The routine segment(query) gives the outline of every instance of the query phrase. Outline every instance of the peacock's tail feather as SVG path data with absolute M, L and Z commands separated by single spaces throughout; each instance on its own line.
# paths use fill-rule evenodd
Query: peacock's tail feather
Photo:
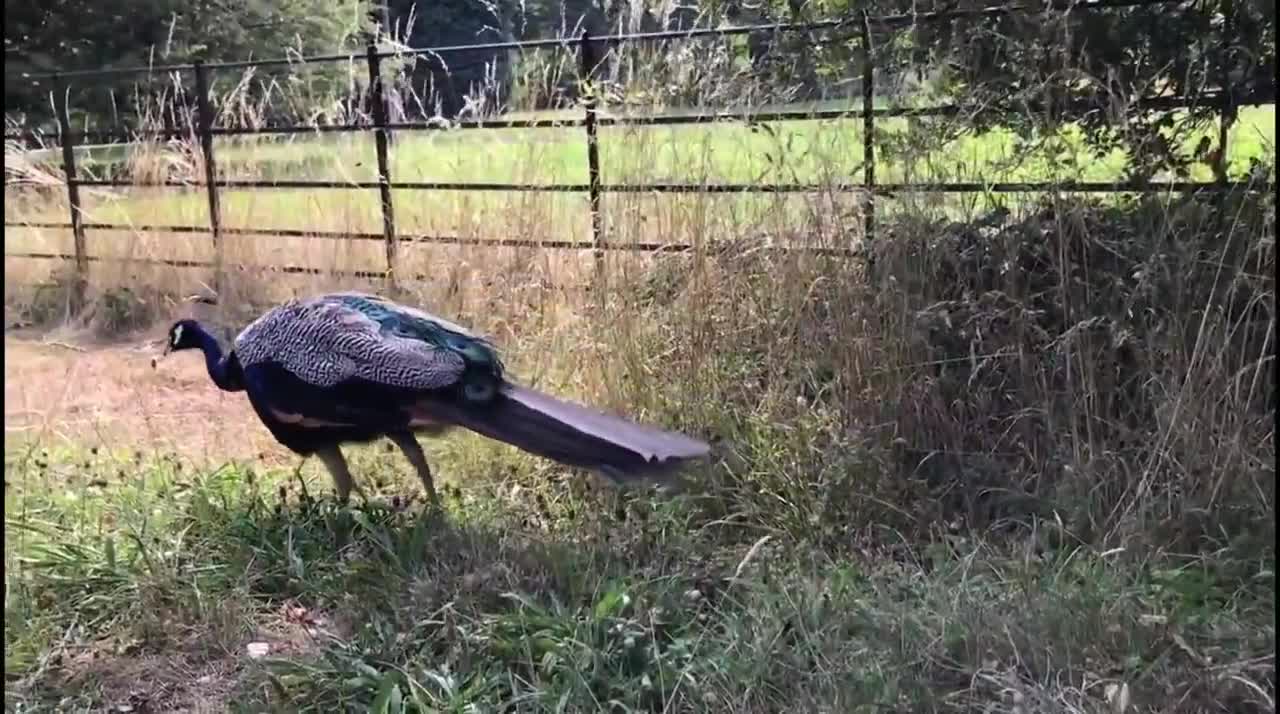
M 413 407 L 414 421 L 420 424 L 452 423 L 535 454 L 564 464 L 598 471 L 614 479 L 625 479 L 662 474 L 710 453 L 710 445 L 686 436 L 642 425 L 559 399 L 538 391 L 506 383 L 500 389 L 499 395 L 487 404 L 470 404 L 426 398 Z

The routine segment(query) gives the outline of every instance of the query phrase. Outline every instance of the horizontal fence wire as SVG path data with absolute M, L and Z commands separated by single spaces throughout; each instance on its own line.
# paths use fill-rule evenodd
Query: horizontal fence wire
M 866 21 L 877 30 L 894 30 L 919 24 L 957 20 L 993 18 L 1011 14 L 1050 12 L 1085 12 L 1103 9 L 1179 4 L 1183 0 L 1096 0 L 1081 2 L 1055 0 L 1047 3 L 998 5 L 982 8 L 957 9 L 867 17 Z M 762 32 L 785 33 L 827 30 L 855 26 L 864 19 L 858 14 L 846 18 L 816 22 L 759 24 L 729 27 L 614 34 L 592 37 L 594 41 L 618 44 L 633 42 L 664 42 L 713 37 L 727 37 Z M 534 40 L 481 43 L 380 52 L 375 56 L 382 58 L 441 55 L 471 52 L 512 50 L 571 49 L 579 42 L 579 37 L 560 37 Z M 26 80 L 62 79 L 193 71 L 195 63 L 23 73 L 17 76 Z M 267 59 L 204 63 L 208 70 L 226 70 L 296 65 L 314 63 L 364 61 L 365 52 L 353 51 L 308 57 L 294 56 Z
M 396 239 L 403 243 L 470 246 L 493 248 L 522 248 L 542 250 L 557 250 L 627 252 L 673 254 L 690 253 L 696 246 L 680 243 L 607 243 L 601 246 L 579 241 L 557 241 L 510 239 L 479 239 L 445 236 L 417 235 L 401 236 Z M 384 236 L 371 233 L 321 232 L 222 229 L 223 235 L 245 235 L 357 240 L 381 242 Z M 109 262 L 193 268 L 215 268 L 219 265 L 213 261 L 87 255 L 84 259 L 89 262 Z M 865 252 L 854 248 L 844 249 L 803 246 L 770 245 L 762 247 L 763 251 L 804 253 L 830 257 L 861 257 Z M 276 271 L 292 273 L 355 275 L 345 271 L 311 267 L 239 264 L 223 266 L 225 270 L 254 271 Z M 118 226 L 85 224 L 89 228 L 100 230 L 116 230 L 201 233 L 207 232 L 208 228 L 185 226 Z M 5 252 L 5 257 L 26 259 L 67 261 L 76 259 L 73 253 L 32 251 Z M 365 277 L 386 277 L 386 271 L 367 271 L 359 274 Z M 421 274 L 414 279 L 423 279 Z
M 575 241 L 474 238 L 420 234 L 401 235 L 395 239 L 399 242 L 503 248 L 522 248 L 576 250 L 592 250 L 597 247 L 588 241 Z M 320 230 L 221 227 L 221 233 L 226 235 L 291 237 L 314 239 L 375 241 L 380 242 L 385 239 L 382 233 Z M 91 230 L 148 233 L 204 234 L 210 231 L 209 226 L 85 223 L 83 228 Z M 693 249 L 693 245 L 652 242 L 633 242 L 608 245 L 608 250 L 639 252 L 686 252 Z M 5 221 L 5 228 L 33 228 L 59 230 L 70 229 L 71 223 L 49 222 L 17 222 Z
M 232 266 L 221 266 L 222 270 L 234 270 L 238 272 L 260 271 L 294 275 L 331 275 L 345 277 L 376 279 L 385 277 L 385 272 L 371 271 L 330 270 L 308 266 L 288 265 L 283 266 L 269 265 L 236 265 Z M 91 255 L 82 257 L 85 261 L 93 263 L 124 263 L 161 266 L 179 268 L 206 268 L 211 269 L 219 267 L 216 262 L 181 259 L 139 258 L 118 258 Z M 39 260 L 54 260 L 63 261 L 75 259 L 75 255 L 64 253 L 30 252 L 6 253 L 4 257 L 12 257 Z M 413 276 L 419 281 L 424 280 L 426 276 Z
M 900 193 L 1016 193 L 1032 192 L 1097 193 L 1223 192 L 1234 191 L 1254 192 L 1271 191 L 1274 184 L 1267 182 L 1242 181 L 1228 182 L 1172 181 L 1052 182 L 971 182 L 880 183 L 871 187 L 859 182 L 841 182 L 772 184 L 738 183 L 713 184 L 693 183 L 601 184 L 597 189 L 605 193 L 675 193 L 740 194 L 838 193 L 859 192 L 891 197 Z M 392 190 L 577 193 L 588 192 L 592 187 L 587 183 L 525 184 L 474 182 L 389 182 Z M 213 185 L 221 188 L 254 190 L 373 189 L 382 187 L 378 181 L 256 180 L 231 180 L 217 180 Z M 145 182 L 122 179 L 81 179 L 76 182 L 81 186 L 131 188 L 207 188 L 206 183 L 176 180 Z
M 696 246 L 688 243 L 632 242 L 622 243 L 607 243 L 601 246 L 585 241 L 530 240 L 526 239 L 493 239 L 419 234 L 396 236 L 400 243 L 469 246 L 496 248 L 519 248 L 579 251 L 600 250 L 619 252 L 665 253 L 685 253 L 695 250 Z M 291 229 L 263 229 L 222 227 L 222 235 L 256 236 L 379 242 L 384 240 L 382 233 Z M 135 225 L 96 223 L 85 223 L 86 230 L 188 234 L 202 234 L 210 232 L 207 226 L 173 225 Z M 781 252 L 791 251 L 828 256 L 859 256 L 864 253 L 860 250 L 787 245 L 783 244 L 763 248 Z M 6 257 L 41 259 L 68 259 L 69 254 L 41 252 L 5 252 Z M 55 229 L 70 229 L 70 223 L 46 222 L 20 223 L 5 222 L 5 227 L 17 227 Z M 107 258 L 111 260 L 142 262 L 146 263 L 153 259 Z M 213 267 L 213 263 L 186 266 L 187 261 L 181 261 L 184 267 Z M 264 269 L 271 266 L 259 266 Z
M 289 275 L 317 275 L 369 279 L 383 279 L 388 274 L 384 271 L 332 269 L 298 265 L 240 264 L 219 266 L 216 262 L 186 259 L 165 259 L 161 258 L 97 256 L 84 256 L 85 261 L 92 263 L 123 263 L 193 269 L 212 269 L 233 270 L 240 273 L 255 272 L 271 272 Z M 831 257 L 859 257 L 863 252 L 853 249 L 768 246 L 761 250 L 780 252 L 801 252 Z M 76 259 L 74 254 L 51 252 L 17 252 L 5 253 L 5 257 L 11 257 L 38 260 L 66 261 Z M 522 246 L 542 249 L 563 247 L 597 249 L 588 243 L 583 246 L 551 241 L 504 241 L 508 246 L 518 243 Z M 467 239 L 449 239 L 425 236 L 416 238 L 401 238 L 402 241 L 459 242 L 468 242 Z M 662 245 L 660 251 L 668 253 L 685 253 L 694 249 L 691 245 Z M 432 279 L 429 274 L 418 273 L 407 276 L 411 280 L 423 283 Z M 604 250 L 629 250 L 623 246 L 605 246 Z M 479 240 L 474 244 L 485 245 L 495 244 L 499 242 Z M 381 241 L 381 234 L 369 234 L 369 239 Z M 363 235 L 345 236 L 363 238 Z

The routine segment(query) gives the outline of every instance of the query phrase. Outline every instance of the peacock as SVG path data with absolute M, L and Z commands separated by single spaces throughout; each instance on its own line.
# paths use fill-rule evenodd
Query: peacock
M 654 428 L 574 404 L 508 380 L 500 356 L 491 342 L 452 322 L 377 295 L 358 292 L 336 292 L 288 301 L 263 313 L 236 336 L 232 348 L 224 353 L 218 341 L 196 320 L 184 319 L 171 324 L 163 353 L 194 349 L 202 351 L 211 381 L 225 392 L 245 391 L 255 413 L 279 443 L 302 457 L 317 456 L 334 480 L 338 500 L 347 502 L 355 484 L 340 446 L 388 438 L 415 468 L 431 503 L 438 503 L 430 466 L 415 435 L 438 436 L 458 426 L 565 465 L 596 471 L 616 482 L 666 474 L 711 452 L 708 444 L 684 435 Z

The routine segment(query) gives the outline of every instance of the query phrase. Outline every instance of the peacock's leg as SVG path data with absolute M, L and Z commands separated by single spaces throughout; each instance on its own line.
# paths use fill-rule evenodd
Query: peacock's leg
M 346 503 L 354 486 L 354 482 L 345 458 L 337 446 L 329 446 L 314 453 L 324 465 L 334 480 L 339 501 Z
M 311 501 L 311 497 L 306 487 L 306 483 L 302 476 L 302 470 L 306 463 L 308 457 L 304 456 L 299 460 L 297 467 L 293 470 L 292 478 L 297 481 L 300 489 L 301 498 L 304 502 Z
M 392 432 L 387 435 L 399 448 L 415 469 L 423 483 L 429 499 L 433 504 L 438 503 L 436 492 L 434 488 L 432 473 L 423 451 L 415 436 L 410 432 Z

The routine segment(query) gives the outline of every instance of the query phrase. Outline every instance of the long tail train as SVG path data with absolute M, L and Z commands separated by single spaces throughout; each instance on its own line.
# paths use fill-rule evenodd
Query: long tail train
M 433 401 L 419 405 L 423 418 L 432 421 L 447 421 L 545 458 L 565 464 L 598 471 L 616 480 L 665 475 L 692 460 L 704 457 L 710 453 L 710 445 L 680 434 L 642 425 L 565 401 L 531 389 L 507 384 L 493 403 L 484 407 L 467 407 Z

